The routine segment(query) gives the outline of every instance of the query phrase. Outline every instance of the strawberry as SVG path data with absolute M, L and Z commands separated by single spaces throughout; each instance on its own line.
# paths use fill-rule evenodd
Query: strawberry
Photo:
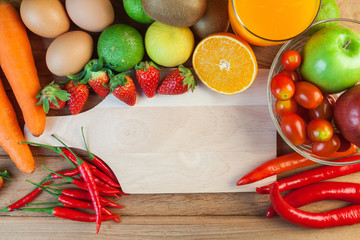
M 67 102 L 70 111 L 72 115 L 76 115 L 76 114 L 80 113 L 86 102 L 88 98 L 89 94 L 89 88 L 84 84 L 74 84 L 74 80 L 71 80 L 65 84 L 65 88 L 68 93 L 70 94 L 70 98 Z
M 87 83 L 88 83 L 91 88 L 101 97 L 104 98 L 109 94 L 110 90 L 111 89 L 107 86 L 109 83 L 110 79 L 107 71 L 101 70 L 102 71 L 93 72 L 92 71 L 91 76 Z
M 164 95 L 177 95 L 182 94 L 186 92 L 191 88 L 193 92 L 196 85 L 196 82 L 193 75 L 191 71 L 183 66 L 184 65 L 179 65 L 179 67 L 171 72 L 170 73 L 164 80 L 161 84 L 158 90 L 158 93 Z
M 110 90 L 113 95 L 125 103 L 131 106 L 135 105 L 136 101 L 136 92 L 135 85 L 133 81 L 129 76 L 124 73 L 122 73 L 115 75 L 110 81 Z
M 145 61 L 147 62 L 142 62 L 139 64 L 135 66 L 136 72 L 136 78 L 141 88 L 147 97 L 150 98 L 154 97 L 159 83 L 160 76 L 159 67 L 155 64 L 153 62 L 149 62 Z
M 8 178 L 11 177 L 11 174 L 5 170 L 6 171 L 0 172 L 0 188 L 3 186 L 4 180 L 11 182 L 12 181 Z
M 36 98 L 40 98 L 37 104 L 38 105 L 43 105 L 44 113 L 48 113 L 49 109 L 53 109 L 58 110 L 64 108 L 66 101 L 70 98 L 70 94 L 66 91 L 62 89 L 59 85 L 54 83 L 55 82 L 51 82 L 51 83 L 42 89 L 40 91 L 37 95 Z
M 104 98 L 109 94 L 110 90 L 108 86 L 110 79 L 113 75 L 112 71 L 109 69 L 104 67 L 103 60 L 103 59 L 99 58 L 101 59 L 93 59 L 88 62 L 85 66 L 82 72 L 81 72 L 77 74 L 68 76 L 71 80 L 75 80 L 81 84 L 88 84 L 94 91 L 96 93 L 103 98 Z

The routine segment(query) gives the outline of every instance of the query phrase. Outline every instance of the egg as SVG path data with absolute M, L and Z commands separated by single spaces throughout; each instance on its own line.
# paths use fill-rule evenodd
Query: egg
M 65 5 L 67 12 L 71 20 L 82 29 L 93 32 L 100 32 L 113 23 L 114 19 L 114 10 L 110 0 L 66 0 Z
M 62 76 L 71 75 L 75 74 L 81 71 L 86 64 L 91 58 L 93 53 L 94 45 L 92 37 L 88 33 L 81 31 L 72 31 L 61 35 L 52 42 L 49 46 L 46 53 L 46 63 L 49 70 L 54 74 L 58 76 Z
M 20 13 L 22 20 L 27 28 L 34 33 L 42 37 L 49 38 L 55 38 L 60 35 L 68 31 L 70 26 L 70 20 L 68 16 L 62 3 L 57 0 L 22 0 L 20 7 Z

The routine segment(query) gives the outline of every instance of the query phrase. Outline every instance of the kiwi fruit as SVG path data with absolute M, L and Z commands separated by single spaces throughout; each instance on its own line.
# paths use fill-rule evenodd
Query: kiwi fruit
M 228 14 L 228 0 L 207 0 L 207 5 L 206 10 L 203 16 L 195 25 L 191 26 L 191 30 L 192 30 L 196 38 L 200 40 L 212 34 L 220 32 L 226 32 L 228 29 L 230 24 Z
M 164 24 L 173 26 L 178 27 L 188 27 L 193 25 L 200 20 L 204 13 L 206 9 L 206 0 L 142 0 L 142 5 L 145 13 L 151 18 Z

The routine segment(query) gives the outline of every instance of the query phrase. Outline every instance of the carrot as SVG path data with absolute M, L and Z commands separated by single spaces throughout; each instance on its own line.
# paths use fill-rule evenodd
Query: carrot
M 3 71 L 10 84 L 23 115 L 26 124 L 31 133 L 35 136 L 41 135 L 44 132 L 46 115 L 41 106 L 36 106 L 36 96 L 40 89 L 40 85 L 29 39 L 24 25 L 21 20 L 19 14 L 15 8 L 5 0 L 0 0 L 0 64 Z
M 16 114 L 12 105 L 10 101 L 7 96 L 1 81 L 0 79 L 0 144 L 3 148 L 9 155 L 11 159 L 16 165 L 18 169 L 25 173 L 29 173 L 33 172 L 35 168 L 35 164 L 33 156 L 28 145 L 26 144 L 20 144 L 20 141 L 24 141 L 25 139 L 21 129 L 18 123 Z

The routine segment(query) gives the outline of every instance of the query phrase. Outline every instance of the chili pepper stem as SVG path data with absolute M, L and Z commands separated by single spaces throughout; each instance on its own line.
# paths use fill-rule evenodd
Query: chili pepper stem
M 44 202 L 40 203 L 32 203 L 26 204 L 26 206 L 30 206 L 45 205 L 54 205 L 58 206 L 59 204 L 59 202 Z
M 52 173 L 57 175 L 70 182 L 74 181 L 73 180 L 73 178 L 71 177 L 65 176 L 54 171 L 49 169 L 46 167 L 42 165 L 42 169 L 43 168 Z
M 61 143 L 62 145 L 74 155 L 77 161 L 77 164 L 78 166 L 82 164 L 84 161 L 77 156 L 66 144 L 53 134 L 51 136 Z
M 65 182 L 61 183 L 48 185 L 49 186 L 45 188 L 51 187 L 60 186 L 71 184 L 70 182 Z
M 54 207 L 51 207 L 47 208 L 28 208 L 14 209 L 14 211 L 20 211 L 35 212 L 45 212 L 51 214 L 53 213 Z
M 33 182 L 29 180 L 25 180 L 28 182 L 45 191 L 50 194 L 56 198 L 60 197 L 59 196 L 59 195 L 52 192 L 38 184 Z
M 64 157 L 69 163 L 73 168 L 76 168 L 75 164 L 71 162 L 71 161 L 66 155 L 62 153 L 61 149 L 59 147 L 55 147 L 48 145 L 32 142 L 22 141 L 21 141 L 19 142 L 22 144 L 27 144 L 35 146 L 43 147 L 51 150 L 60 155 L 64 156 Z
M 95 158 L 95 156 L 89 151 L 85 137 L 83 129 L 85 128 L 82 126 L 81 129 L 82 136 L 85 147 L 88 154 L 91 160 Z

